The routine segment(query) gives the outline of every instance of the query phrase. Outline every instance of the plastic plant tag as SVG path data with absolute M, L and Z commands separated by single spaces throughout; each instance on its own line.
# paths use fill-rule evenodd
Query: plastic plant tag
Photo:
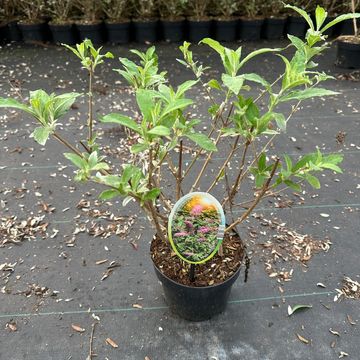
M 192 264 L 198 264 L 206 262 L 215 255 L 224 237 L 225 221 L 225 216 L 221 205 L 218 200 L 208 193 L 198 192 L 194 192 L 184 196 L 177 201 L 172 210 L 169 218 L 168 227 L 168 234 L 171 245 L 176 254 L 183 260 Z

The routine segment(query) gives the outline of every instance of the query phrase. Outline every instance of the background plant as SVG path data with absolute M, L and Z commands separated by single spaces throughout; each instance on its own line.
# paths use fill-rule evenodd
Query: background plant
M 18 8 L 19 13 L 24 17 L 23 21 L 27 23 L 36 23 L 41 22 L 45 11 L 45 0 L 21 0 L 23 1 L 18 1 L 17 0 L 16 5 Z
M 70 18 L 71 12 L 73 9 L 73 0 L 48 0 L 47 3 L 47 8 L 48 12 L 52 19 L 51 22 L 55 24 L 65 24 L 71 22 Z
M 128 19 L 131 11 L 130 6 L 131 5 L 129 0 L 102 0 L 102 8 L 109 21 L 116 22 Z
M 282 1 L 280 0 L 269 0 L 261 3 L 259 12 L 265 17 L 269 18 L 274 17 L 278 18 L 284 16 L 284 6 Z
M 16 8 L 16 4 L 15 0 L 4 0 L 1 2 L 0 9 L 0 23 L 5 23 L 14 19 L 17 13 Z
M 74 2 L 74 6 L 80 13 L 80 18 L 81 22 L 86 23 L 94 23 L 98 22 L 102 15 L 102 2 L 99 0 L 73 0 Z
M 164 19 L 174 20 L 183 17 L 185 14 L 185 10 L 188 3 L 188 0 L 158 0 L 158 7 L 161 18 Z
M 88 120 L 89 134 L 88 145 L 81 144 L 85 149 L 84 153 L 60 137 L 55 130 L 56 120 L 65 114 L 77 94 L 63 94 L 60 99 L 41 90 L 30 94 L 30 105 L 25 105 L 13 99 L 0 99 L 0 107 L 14 107 L 25 111 L 34 116 L 43 130 L 35 130 L 32 136 L 42 145 L 51 134 L 73 152 L 64 155 L 78 168 L 76 180 L 91 181 L 105 185 L 107 189 L 101 193 L 100 198 L 106 200 L 119 196 L 124 198 L 124 206 L 133 199 L 144 209 L 162 240 L 166 241 L 167 219 L 173 203 L 183 194 L 204 187 L 202 181 L 206 175 L 211 184 L 202 189 L 209 193 L 222 185 L 227 189 L 222 205 L 228 212 L 228 218 L 232 222 L 224 231 L 229 232 L 247 218 L 263 198 L 275 195 L 289 188 L 299 192 L 305 182 L 315 188 L 320 188 L 320 180 L 314 175 L 325 170 L 340 172 L 341 154 L 322 154 L 319 149 L 300 157 L 269 155 L 268 148 L 279 134 L 285 131 L 292 116 L 303 100 L 337 94 L 336 92 L 319 87 L 320 83 L 332 77 L 316 70 L 315 58 L 327 48 L 324 31 L 341 21 L 360 16 L 356 14 L 343 15 L 325 25 L 326 11 L 320 7 L 316 9 L 315 24 L 307 13 L 293 6 L 287 6 L 303 16 L 309 26 L 305 40 L 289 35 L 290 42 L 295 51 L 288 59 L 282 49 L 262 48 L 243 56 L 241 47 L 230 50 L 211 38 L 201 41 L 219 54 L 224 69 L 220 79 L 203 80 L 208 68 L 194 59 L 189 43 L 185 42 L 180 48 L 184 58 L 180 62 L 194 73 L 194 79 L 185 81 L 176 88 L 164 83 L 165 73 L 155 82 L 134 82 L 128 75 L 129 70 L 141 78 L 149 60 L 154 67 L 154 52 L 138 53 L 142 62 L 137 69 L 130 63 L 124 64 L 125 79 L 134 86 L 134 94 L 141 116 L 140 121 L 118 113 L 105 115 L 100 121 L 118 124 L 126 127 L 132 139 L 137 141 L 130 148 L 132 155 L 130 163 L 123 164 L 120 172 L 106 163 L 92 133 L 92 123 Z M 255 73 L 244 72 L 242 67 L 254 58 L 265 53 L 275 53 L 283 60 L 284 70 L 273 83 Z M 209 111 L 211 118 L 210 130 L 207 135 L 198 130 L 201 121 L 188 114 L 194 102 L 186 93 L 197 84 L 202 84 L 210 100 Z M 88 40 L 74 48 L 70 48 L 81 61 L 84 68 L 91 71 L 107 57 L 112 57 L 109 53 L 101 55 Z M 211 160 L 221 143 L 231 145 L 221 166 L 216 166 Z M 183 142 L 188 142 L 193 152 L 192 161 L 183 165 Z M 164 181 L 165 170 L 173 177 L 174 185 L 168 194 Z M 257 97 L 250 97 L 247 92 L 254 82 L 262 88 Z M 246 199 L 241 190 L 247 181 L 256 190 Z M 240 163 L 233 175 L 229 173 L 229 165 L 235 156 L 239 156 Z M 241 216 L 236 218 L 232 215 L 234 206 L 246 207 Z M 190 186 L 183 181 L 194 173 L 195 179 Z M 279 110 L 285 104 L 290 105 L 287 114 Z M 266 100 L 266 108 L 259 108 L 259 99 Z M 91 113 L 91 84 L 90 80 L 89 101 L 89 113 Z M 239 193 L 243 202 L 237 203 Z M 199 161 L 204 154 L 204 161 Z
M 197 20 L 195 21 L 199 21 L 207 17 L 208 13 L 207 12 L 211 3 L 211 0 L 193 0 L 188 2 L 188 10 L 191 16 Z
M 240 3 L 239 1 L 229 0 L 220 0 L 216 1 L 216 0 L 213 3 L 213 7 L 215 15 L 224 17 L 225 18 L 231 18 L 235 13 L 239 11 L 240 7 Z
M 156 16 L 157 5 L 155 0 L 133 0 L 134 4 L 133 6 L 135 14 L 138 19 L 150 19 Z
M 253 19 L 259 16 L 259 14 L 261 7 L 261 3 L 257 0 L 248 0 L 244 2 L 240 2 L 239 11 L 241 15 L 249 19 Z

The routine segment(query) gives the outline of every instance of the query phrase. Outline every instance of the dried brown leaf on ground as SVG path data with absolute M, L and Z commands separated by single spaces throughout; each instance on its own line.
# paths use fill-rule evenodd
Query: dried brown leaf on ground
M 261 249 L 261 256 L 265 265 L 265 269 L 269 276 L 277 278 L 279 282 L 290 281 L 293 274 L 293 263 L 297 262 L 306 267 L 313 255 L 323 251 L 329 251 L 331 244 L 329 239 L 318 240 L 309 235 L 300 233 L 287 227 L 286 223 L 282 223 L 275 219 L 269 220 L 260 215 L 254 214 L 255 219 L 257 219 L 263 227 L 267 229 L 266 231 L 260 231 L 260 235 L 266 236 L 266 241 L 258 244 Z M 251 229 L 252 233 L 254 233 L 254 229 Z
M 17 330 L 17 326 L 15 322 L 13 321 L 11 321 L 6 324 L 6 328 L 7 328 L 12 332 L 18 331 Z
M 108 344 L 114 348 L 118 348 L 118 345 L 115 341 L 110 338 L 106 338 L 106 340 L 105 340 L 107 344 Z
M 85 329 L 79 325 L 75 324 L 71 324 L 72 329 L 77 332 L 81 333 L 85 332 Z
M 297 338 L 302 342 L 305 344 L 309 344 L 311 342 L 302 336 L 298 334 L 296 334 Z
M 340 289 L 335 289 L 337 293 L 334 298 L 334 302 L 339 301 L 343 298 L 350 299 L 360 299 L 360 283 L 354 280 L 353 280 L 349 277 L 344 277 L 342 284 L 342 288 Z
M 0 247 L 2 247 L 6 244 L 11 243 L 19 244 L 25 240 L 32 240 L 39 236 L 40 236 L 44 239 L 47 235 L 46 230 L 47 232 L 48 223 L 43 221 L 45 216 L 36 216 L 30 217 L 26 220 L 18 220 L 16 216 L 12 216 L 8 217 L 0 217 Z

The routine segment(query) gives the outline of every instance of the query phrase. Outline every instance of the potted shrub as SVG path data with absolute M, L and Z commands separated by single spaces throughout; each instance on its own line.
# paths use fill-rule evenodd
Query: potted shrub
M 346 68 L 354 68 L 352 69 L 360 68 L 360 37 L 355 14 L 355 0 L 351 0 L 352 9 L 354 16 L 352 20 L 353 28 L 353 35 L 342 35 L 336 39 L 337 47 L 337 57 L 336 64 L 341 67 Z
M 212 23 L 211 19 L 208 15 L 207 12 L 210 4 L 210 0 L 193 0 L 188 2 L 188 11 L 190 16 L 188 18 L 188 37 L 190 41 L 197 42 L 201 40 L 202 38 L 207 37 L 211 35 L 211 27 Z
M 158 38 L 158 19 L 156 15 L 157 5 L 155 0 L 133 0 L 133 6 L 136 16 L 133 20 L 135 40 L 137 42 L 143 43 L 146 42 L 155 42 Z
M 104 39 L 103 28 L 101 19 L 102 13 L 102 4 L 100 0 L 74 0 L 74 5 L 78 10 L 80 12 L 79 17 L 80 17 L 76 22 L 76 27 L 78 31 L 79 37 L 82 42 L 85 39 L 91 39 L 93 43 L 98 44 L 103 43 Z
M 44 21 L 45 5 L 45 0 L 23 0 L 16 3 L 19 9 L 20 14 L 22 15 L 22 19 L 18 23 L 19 27 L 21 31 L 23 40 L 26 42 L 40 41 L 41 42 L 47 40 L 46 26 L 46 22 Z
M 18 27 L 17 22 L 17 16 L 16 5 L 15 0 L 7 0 L 9 1 L 4 1 L 2 6 L 0 9 L 0 42 L 17 41 L 21 41 L 21 33 Z
M 261 32 L 264 19 L 260 14 L 260 10 L 261 8 L 260 3 L 256 0 L 249 0 L 241 3 L 240 11 L 241 15 L 239 35 L 240 39 L 250 41 L 259 40 L 261 37 Z
M 107 32 L 107 38 L 108 42 L 115 44 L 127 44 L 130 40 L 130 25 L 131 23 L 129 17 L 129 0 L 102 0 L 103 6 L 103 11 L 106 16 L 105 24 Z
M 49 27 L 52 35 L 52 39 L 54 43 L 61 44 L 61 43 L 72 44 L 76 43 L 77 40 L 75 34 L 74 23 L 71 19 L 71 12 L 73 9 L 73 0 L 48 0 L 48 10 L 52 19 L 49 23 Z
M 185 23 L 185 19 L 184 14 L 185 10 L 188 0 L 158 0 L 159 10 L 160 15 L 161 19 L 162 35 L 164 40 L 172 42 L 178 42 L 184 39 Z
M 239 9 L 239 2 L 231 0 L 219 0 L 214 3 L 214 9 L 216 17 L 215 28 L 215 38 L 219 41 L 233 41 L 237 39 L 238 31 L 238 17 L 233 16 Z
M 317 64 L 312 61 L 327 48 L 322 25 L 327 13 L 318 6 L 315 25 L 309 15 L 295 7 L 291 7 L 305 17 L 310 27 L 305 41 L 293 36 L 288 36 L 294 52 L 288 59 L 283 49 L 261 48 L 243 56 L 242 48 L 230 49 L 207 37 L 201 41 L 219 54 L 224 69 L 219 79 L 204 80 L 208 68 L 194 59 L 189 42 L 180 47 L 184 59 L 179 61 L 194 73 L 194 79 L 185 81 L 175 88 L 166 84 L 167 74 L 159 71 L 154 46 L 144 53 L 133 50 L 140 60 L 139 64 L 121 57 L 122 69 L 117 70 L 133 88 L 140 117 L 134 119 L 120 113 L 110 113 L 100 118 L 103 123 L 111 123 L 123 126 L 132 140 L 128 162 L 123 162 L 121 170 L 109 165 L 101 154 L 101 146 L 97 142 L 93 119 L 92 80 L 96 67 L 113 54 L 102 54 L 87 40 L 73 48 L 67 46 L 81 61 L 82 66 L 89 72 L 89 90 L 88 140 L 80 142 L 80 147 L 65 140 L 57 129 L 57 121 L 66 114 L 79 93 L 57 95 L 38 90 L 30 92 L 30 102 L 25 103 L 9 98 L 0 98 L 0 107 L 10 107 L 22 110 L 33 116 L 38 125 L 30 136 L 43 146 L 51 136 L 69 150 L 65 155 L 78 169 L 74 179 L 78 181 L 90 181 L 104 185 L 105 189 L 99 196 L 106 201 L 119 196 L 124 198 L 123 206 L 133 201 L 146 213 L 156 233 L 151 245 L 151 255 L 157 276 L 161 279 L 169 306 L 182 317 L 192 320 L 204 320 L 224 310 L 231 286 L 237 277 L 244 258 L 244 245 L 234 230 L 247 219 L 262 199 L 290 188 L 299 192 L 306 183 L 315 188 L 320 188 L 320 181 L 315 175 L 324 171 L 341 172 L 342 154 L 322 154 L 319 149 L 298 158 L 290 155 L 270 155 L 269 148 L 276 136 L 285 131 L 292 117 L 304 100 L 337 94 L 318 85 L 331 76 L 316 70 Z M 218 194 L 221 207 L 226 210 L 227 222 L 219 218 L 217 224 L 225 225 L 222 231 L 224 239 L 207 258 L 201 258 L 200 263 L 189 254 L 182 252 L 180 248 L 186 240 L 194 242 L 194 218 L 201 215 L 209 202 L 197 202 L 186 209 L 193 218 L 174 218 L 175 202 L 181 200 L 183 194 L 198 195 L 199 190 Z M 242 70 L 245 64 L 264 53 L 277 53 L 284 63 L 284 70 L 272 84 L 256 73 L 247 73 Z M 188 97 L 188 91 L 198 85 L 204 86 L 209 97 L 210 130 L 207 134 L 198 130 L 201 122 L 190 114 L 194 101 Z M 217 151 L 224 142 L 231 145 L 220 164 L 211 161 Z M 248 96 L 248 90 L 253 83 L 260 85 L 259 97 Z M 238 199 L 245 209 L 239 217 L 231 215 Z M 192 150 L 192 160 L 186 163 L 182 160 L 185 147 Z M 241 161 L 230 178 L 229 171 L 235 156 Z M 181 238 L 174 250 L 170 245 L 170 238 Z M 165 171 L 172 177 L 172 187 L 167 186 L 169 179 L 164 178 Z M 350 14 L 334 21 L 333 24 L 354 15 Z M 260 99 L 265 100 L 266 107 L 258 105 Z M 210 230 L 196 228 L 203 234 Z M 248 181 L 251 187 L 243 188 Z
M 281 0 L 270 0 L 263 3 L 261 7 L 261 12 L 265 17 L 265 19 L 262 30 L 262 38 L 269 40 L 275 40 L 283 38 L 285 29 L 286 19 L 284 12 L 283 4 Z

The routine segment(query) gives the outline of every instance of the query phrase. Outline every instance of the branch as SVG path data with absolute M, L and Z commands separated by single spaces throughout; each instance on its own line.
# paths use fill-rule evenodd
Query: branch
M 225 229 L 225 233 L 230 231 L 236 226 L 244 221 L 251 213 L 263 197 L 268 189 L 271 181 L 274 176 L 280 160 L 278 157 L 275 162 L 272 170 L 269 177 L 263 186 L 260 192 L 257 197 L 247 211 L 239 218 L 229 226 Z
M 181 187 L 182 177 L 182 163 L 183 147 L 183 143 L 181 139 L 180 141 L 179 155 L 178 168 L 178 173 L 176 179 L 177 186 L 176 187 L 176 199 L 179 200 L 182 191 Z

